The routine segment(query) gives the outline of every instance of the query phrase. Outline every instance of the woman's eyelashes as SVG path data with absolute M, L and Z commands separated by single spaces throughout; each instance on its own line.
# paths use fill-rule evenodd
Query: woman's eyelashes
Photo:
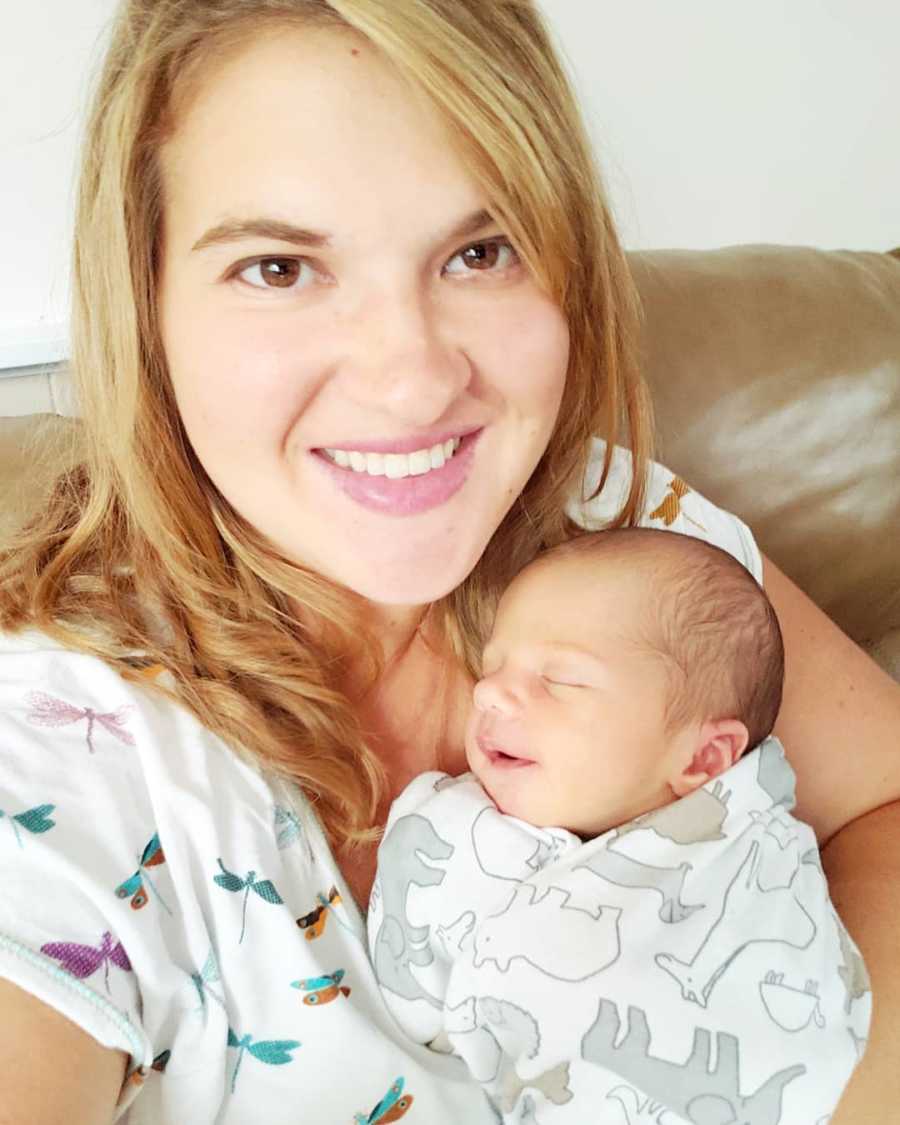
M 301 257 L 273 255 L 241 262 L 231 268 L 226 275 L 226 280 L 233 280 L 256 290 L 278 290 L 295 292 L 308 286 L 295 284 L 304 268 L 313 269 L 312 260 Z M 498 237 L 470 244 L 455 253 L 450 259 L 448 265 L 458 259 L 464 262 L 464 269 L 454 271 L 444 268 L 450 277 L 476 276 L 480 275 L 495 276 L 501 275 L 520 265 L 521 260 L 511 243 L 506 237 Z M 508 260 L 503 263 L 504 251 Z
M 301 270 L 305 267 L 310 268 L 310 263 L 304 259 L 285 257 L 267 257 L 236 267 L 228 277 L 235 278 L 254 289 L 291 289 Z M 255 275 L 259 281 L 250 280 L 251 273 Z
M 519 257 L 509 240 L 504 236 L 470 244 L 459 251 L 449 260 L 452 262 L 459 258 L 461 259 L 472 251 L 487 251 L 487 255 L 474 259 L 480 266 L 474 270 L 464 270 L 463 273 L 491 273 L 498 272 L 490 268 L 496 252 L 507 250 L 513 261 L 503 268 L 508 269 L 520 263 Z M 472 258 L 467 261 L 472 265 Z M 484 262 L 488 262 L 486 266 L 482 266 Z

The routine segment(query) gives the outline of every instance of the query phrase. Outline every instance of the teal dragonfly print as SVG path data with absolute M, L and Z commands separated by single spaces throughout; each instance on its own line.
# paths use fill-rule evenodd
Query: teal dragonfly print
M 354 1119 L 354 1125 L 386 1125 L 391 1122 L 395 1122 L 403 1118 L 414 1101 L 413 1094 L 403 1094 L 405 1082 L 404 1077 L 398 1077 L 391 1086 L 388 1092 L 376 1105 L 368 1115 L 357 1113 Z
M 295 844 L 301 844 L 304 857 L 307 863 L 312 864 L 314 860 L 312 849 L 299 817 L 293 810 L 283 805 L 276 803 L 273 810 L 274 824 L 273 824 L 278 850 L 284 850 L 291 847 Z
M 272 904 L 283 904 L 282 899 L 271 881 L 267 879 L 257 880 L 255 871 L 249 871 L 246 876 L 242 878 L 226 869 L 219 857 L 217 861 L 222 873 L 214 876 L 214 882 L 219 886 L 232 893 L 244 892 L 242 911 L 242 926 L 238 944 L 242 943 L 246 927 L 247 905 L 250 889 L 265 902 Z
M 245 1051 L 258 1060 L 269 1065 L 283 1065 L 294 1061 L 291 1052 L 301 1046 L 300 1040 L 263 1040 L 255 1042 L 250 1034 L 239 1037 L 229 1026 L 227 1042 L 229 1046 L 239 1050 L 232 1077 L 231 1089 L 234 1093 L 238 1074 Z
M 120 899 L 131 898 L 130 907 L 135 910 L 143 909 L 149 899 L 144 887 L 145 881 L 167 913 L 171 916 L 172 912 L 149 875 L 148 868 L 158 866 L 165 862 L 165 856 L 157 833 L 154 833 L 140 855 L 138 869 L 131 876 L 116 887 L 115 894 Z
M 221 975 L 214 950 L 210 947 L 209 953 L 202 969 L 198 972 L 191 972 L 190 978 L 197 992 L 200 1002 L 196 1012 L 203 1012 L 205 1018 L 207 1010 L 207 997 L 211 998 L 225 1011 L 225 1004 L 220 995 L 211 987 L 213 983 L 221 981 Z
M 9 814 L 0 808 L 0 819 L 7 818 L 13 830 L 19 849 L 24 847 L 21 835 L 19 831 L 19 826 L 25 828 L 29 833 L 40 834 L 48 831 L 55 826 L 56 822 L 50 819 L 50 814 L 55 810 L 56 806 L 52 804 L 44 804 L 16 814 Z

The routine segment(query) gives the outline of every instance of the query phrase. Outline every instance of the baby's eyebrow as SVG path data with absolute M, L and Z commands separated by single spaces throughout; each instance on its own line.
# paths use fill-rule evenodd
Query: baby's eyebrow
M 552 659 L 566 660 L 570 659 L 580 664 L 590 664 L 600 669 L 608 669 L 608 662 L 594 652 L 581 646 L 573 644 L 554 643 L 540 646 Z
M 534 655 L 560 659 L 569 658 L 580 661 L 586 661 L 595 665 L 599 668 L 606 668 L 609 664 L 594 652 L 577 644 L 562 642 L 541 642 L 529 647 Z M 495 653 L 495 646 L 489 642 L 482 651 L 481 658 L 482 667 L 489 663 L 490 659 Z

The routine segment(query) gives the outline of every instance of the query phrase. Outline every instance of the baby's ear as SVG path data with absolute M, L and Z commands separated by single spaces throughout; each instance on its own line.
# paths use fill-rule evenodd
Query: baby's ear
M 686 767 L 676 762 L 674 776 L 670 778 L 670 786 L 677 797 L 685 796 L 735 764 L 748 745 L 749 734 L 745 725 L 738 720 L 733 719 L 707 720 L 701 726 L 693 743 L 694 752 Z

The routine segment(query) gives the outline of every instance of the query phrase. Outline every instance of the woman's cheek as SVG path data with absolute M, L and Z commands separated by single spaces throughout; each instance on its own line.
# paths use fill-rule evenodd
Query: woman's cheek
M 510 377 L 518 377 L 531 394 L 533 402 L 543 408 L 540 412 L 545 419 L 551 414 L 554 421 L 563 393 L 568 365 L 570 338 L 567 322 L 561 312 L 548 302 L 541 302 L 525 319 L 516 340 L 516 353 L 520 358 L 518 371 L 510 371 Z
M 244 324 L 238 319 L 227 325 L 217 322 L 196 337 L 204 342 L 190 357 L 183 376 L 173 373 L 177 400 L 190 433 L 191 420 L 205 429 L 213 426 L 218 432 L 208 435 L 214 440 L 230 434 L 244 440 L 279 439 L 286 435 L 294 419 L 302 413 L 310 397 L 314 380 L 305 377 L 302 352 L 278 341 L 262 324 Z

